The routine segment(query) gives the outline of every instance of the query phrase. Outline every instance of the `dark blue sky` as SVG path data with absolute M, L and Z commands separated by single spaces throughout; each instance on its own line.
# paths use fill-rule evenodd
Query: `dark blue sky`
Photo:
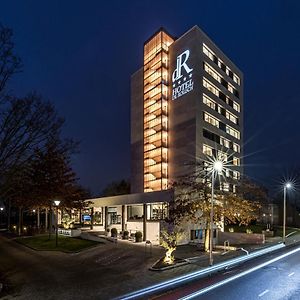
M 60 114 L 66 118 L 65 134 L 81 141 L 81 152 L 74 160 L 74 166 L 83 184 L 95 193 L 99 193 L 106 184 L 110 181 L 130 177 L 130 75 L 142 65 L 142 50 L 143 42 L 162 25 L 173 35 L 179 36 L 194 25 L 199 25 L 244 73 L 245 87 L 245 154 L 253 154 L 246 159 L 246 173 L 271 187 L 281 174 L 292 173 L 299 165 L 300 136 L 299 132 L 300 94 L 300 1 L 173 1 L 56 1 L 1 1 L 0 6 L 0 22 L 14 30 L 16 49 L 24 62 L 24 72 L 15 77 L 10 87 L 16 94 L 21 95 L 31 90 L 35 90 L 54 102 Z

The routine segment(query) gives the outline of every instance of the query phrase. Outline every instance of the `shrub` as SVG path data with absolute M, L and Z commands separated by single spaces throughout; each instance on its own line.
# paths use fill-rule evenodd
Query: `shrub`
M 135 236 L 136 242 L 142 242 L 142 232 L 138 231 L 135 233 Z
M 129 235 L 129 232 L 128 231 L 124 231 L 122 235 L 123 240 L 124 239 L 128 239 Z
M 117 237 L 117 229 L 116 228 L 112 228 L 111 231 L 111 237 Z

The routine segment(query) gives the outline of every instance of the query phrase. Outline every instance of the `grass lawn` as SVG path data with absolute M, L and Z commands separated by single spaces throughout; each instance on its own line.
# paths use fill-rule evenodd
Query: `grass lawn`
M 55 235 L 52 235 L 50 241 L 48 235 L 37 235 L 37 236 L 22 238 L 17 238 L 16 241 L 24 245 L 37 250 L 48 250 L 52 251 L 53 250 L 65 252 L 77 252 L 82 250 L 99 244 L 99 242 L 92 241 L 88 240 L 84 240 L 80 238 L 74 238 L 62 236 L 58 236 L 58 245 L 56 248 L 55 241 Z

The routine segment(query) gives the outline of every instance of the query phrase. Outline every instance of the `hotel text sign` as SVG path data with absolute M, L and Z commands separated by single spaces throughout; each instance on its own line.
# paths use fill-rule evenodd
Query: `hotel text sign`
M 173 85 L 172 88 L 172 100 L 174 100 L 182 96 L 183 95 L 188 93 L 193 90 L 193 85 L 194 83 L 192 79 L 192 73 L 193 69 L 188 66 L 187 62 L 189 58 L 190 54 L 190 50 L 186 50 L 177 56 L 176 67 L 177 68 L 173 71 L 172 78 Z

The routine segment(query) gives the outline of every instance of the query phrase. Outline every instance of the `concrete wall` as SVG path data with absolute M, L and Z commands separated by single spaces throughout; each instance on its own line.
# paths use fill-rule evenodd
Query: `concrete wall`
M 139 193 L 143 192 L 143 178 L 144 180 L 143 171 L 143 108 L 143 68 L 142 68 L 132 75 L 131 80 L 131 138 L 131 193 Z

